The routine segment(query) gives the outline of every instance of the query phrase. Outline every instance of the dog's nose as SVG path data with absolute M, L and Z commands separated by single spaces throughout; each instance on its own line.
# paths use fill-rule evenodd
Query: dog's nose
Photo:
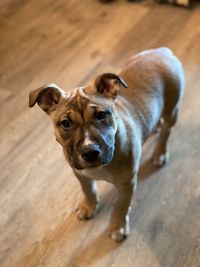
M 87 145 L 89 146 L 85 146 L 82 151 L 81 155 L 84 160 L 88 162 L 93 162 L 97 161 L 100 154 L 100 149 L 98 145 Z

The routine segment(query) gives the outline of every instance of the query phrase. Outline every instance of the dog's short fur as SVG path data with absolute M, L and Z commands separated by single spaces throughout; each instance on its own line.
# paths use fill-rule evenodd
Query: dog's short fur
M 90 219 L 99 211 L 99 199 L 97 193 L 95 180 L 102 179 L 114 184 L 118 191 L 118 199 L 113 210 L 109 226 L 111 238 L 120 241 L 129 235 L 129 215 L 131 199 L 137 183 L 137 176 L 141 155 L 142 145 L 159 124 L 160 134 L 153 157 L 153 162 L 159 166 L 165 165 L 168 155 L 167 142 L 170 132 L 176 121 L 181 98 L 183 94 L 184 78 L 183 70 L 180 62 L 167 47 L 152 50 L 148 50 L 134 56 L 123 70 L 118 74 L 106 73 L 99 76 L 87 86 L 70 90 L 66 93 L 55 84 L 50 84 L 30 92 L 29 106 L 33 107 L 36 103 L 50 116 L 54 125 L 56 138 L 63 148 L 66 158 L 80 182 L 85 198 L 76 211 L 79 219 Z

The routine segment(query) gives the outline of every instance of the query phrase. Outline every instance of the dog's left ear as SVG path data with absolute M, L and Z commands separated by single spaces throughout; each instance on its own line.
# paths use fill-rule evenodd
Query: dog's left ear
M 30 92 L 29 97 L 29 107 L 32 107 L 37 103 L 39 107 L 43 110 L 48 114 L 50 114 L 56 107 L 56 106 L 61 100 L 65 95 L 65 92 L 55 84 L 49 84 L 45 86 L 44 86 Z
M 104 73 L 104 74 L 97 76 L 97 77 L 94 84 L 98 93 L 102 94 L 105 96 L 115 99 L 119 90 L 120 86 L 121 85 L 127 88 L 128 86 L 124 80 L 119 76 L 115 74 L 111 73 Z

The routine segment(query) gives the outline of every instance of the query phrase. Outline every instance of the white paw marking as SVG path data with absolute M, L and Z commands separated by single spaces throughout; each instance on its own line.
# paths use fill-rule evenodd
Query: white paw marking
M 163 166 L 169 161 L 169 153 L 167 152 L 164 154 L 159 155 L 161 156 L 155 157 L 153 159 L 153 164 L 158 167 L 162 167 Z

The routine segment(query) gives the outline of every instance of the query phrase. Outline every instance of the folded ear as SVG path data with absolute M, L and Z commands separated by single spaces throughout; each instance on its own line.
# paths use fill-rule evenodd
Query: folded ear
M 94 84 L 98 93 L 102 94 L 105 96 L 115 99 L 119 90 L 120 86 L 121 85 L 126 88 L 128 87 L 128 86 L 124 80 L 119 76 L 115 74 L 111 73 L 104 73 L 106 74 L 99 75 L 96 79 Z
M 65 93 L 64 91 L 55 84 L 49 84 L 45 86 L 44 86 L 30 92 L 29 97 L 29 107 L 32 107 L 37 103 L 39 107 L 49 114 L 54 110 L 56 106 L 61 100 L 64 97 Z

